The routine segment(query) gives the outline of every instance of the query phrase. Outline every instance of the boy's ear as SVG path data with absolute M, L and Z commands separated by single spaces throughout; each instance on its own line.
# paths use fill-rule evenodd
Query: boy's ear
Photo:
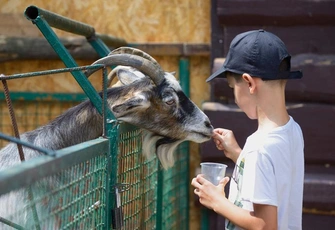
M 242 78 L 248 85 L 250 94 L 253 94 L 256 88 L 256 82 L 255 78 L 254 78 L 248 74 L 246 73 L 245 72 L 242 76 Z

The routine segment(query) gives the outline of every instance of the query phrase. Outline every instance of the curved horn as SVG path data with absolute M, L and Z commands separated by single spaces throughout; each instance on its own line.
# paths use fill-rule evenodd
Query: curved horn
M 156 85 L 160 85 L 164 79 L 164 75 L 165 73 L 161 67 L 156 60 L 146 53 L 138 49 L 127 47 L 121 47 L 109 53 L 109 55 L 94 62 L 92 65 L 97 64 L 102 64 L 108 66 L 117 65 L 121 65 L 130 66 L 135 68 L 142 72 L 146 75 L 150 77 L 155 84 Z M 85 70 L 85 74 L 88 78 L 92 74 L 98 70 L 96 69 Z
M 157 61 L 151 56 L 143 51 L 135 48 L 127 47 L 120 47 L 110 52 L 108 56 L 114 54 L 120 54 L 125 53 L 132 54 L 143 57 L 144 58 L 150 61 L 151 61 L 156 64 L 159 65 Z

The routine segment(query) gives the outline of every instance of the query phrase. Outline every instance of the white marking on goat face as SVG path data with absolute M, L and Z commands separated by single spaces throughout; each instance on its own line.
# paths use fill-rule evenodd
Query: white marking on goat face
M 167 82 L 170 86 L 172 88 L 176 90 L 177 91 L 181 91 L 182 89 L 179 83 L 172 73 L 170 73 L 166 72 L 165 74 L 165 78 Z

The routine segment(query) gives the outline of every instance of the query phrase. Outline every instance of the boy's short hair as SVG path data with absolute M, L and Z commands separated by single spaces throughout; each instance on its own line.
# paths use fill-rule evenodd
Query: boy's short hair
M 259 29 L 261 30 L 255 30 L 242 33 L 236 36 L 231 43 L 226 59 L 222 67 L 208 78 L 207 82 L 217 77 L 223 77 L 225 78 L 228 71 L 233 73 L 240 74 L 247 73 L 254 77 L 259 77 L 265 80 L 294 79 L 298 79 L 302 78 L 302 71 L 291 71 L 291 65 L 290 63 L 291 57 L 287 51 L 286 47 L 282 40 L 272 33 Z

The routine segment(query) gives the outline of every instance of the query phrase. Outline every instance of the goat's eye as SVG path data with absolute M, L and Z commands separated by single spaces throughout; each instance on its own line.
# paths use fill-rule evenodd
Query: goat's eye
M 167 103 L 165 104 L 172 105 L 176 102 L 175 101 L 174 99 L 171 99 L 165 102 Z

